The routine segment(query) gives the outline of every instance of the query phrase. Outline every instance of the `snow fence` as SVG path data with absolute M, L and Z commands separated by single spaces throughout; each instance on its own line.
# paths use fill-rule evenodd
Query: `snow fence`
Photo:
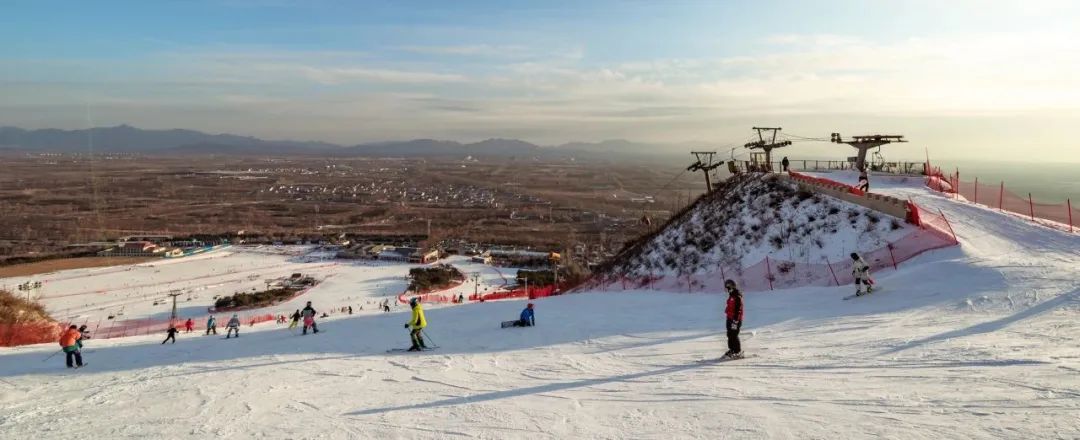
M 1072 232 L 1078 230 L 1074 221 L 1080 221 L 1080 208 L 1074 208 L 1070 199 L 1057 203 L 1035 202 L 1031 193 L 1021 195 L 1010 191 L 1004 181 L 990 183 L 985 181 L 981 182 L 977 177 L 972 181 L 961 181 L 958 169 L 955 173 L 948 175 L 936 175 L 928 177 L 925 186 L 955 198 L 962 197 L 968 201 L 1029 218 L 1031 221 L 1044 220 L 1038 223 L 1051 227 Z
M 28 323 L 0 324 L 0 346 L 17 346 L 50 342 L 57 343 L 62 330 L 72 325 L 85 325 L 92 339 L 102 339 L 163 333 L 173 324 L 183 333 L 185 331 L 184 324 L 189 317 L 180 317 L 175 320 L 146 317 L 137 319 L 121 320 L 74 321 L 54 323 Z M 275 315 L 266 313 L 240 315 L 241 324 L 249 326 L 275 320 Z M 207 315 L 190 316 L 194 323 L 193 332 L 205 332 Z M 224 327 L 231 315 L 223 314 L 218 316 L 216 327 L 224 331 Z

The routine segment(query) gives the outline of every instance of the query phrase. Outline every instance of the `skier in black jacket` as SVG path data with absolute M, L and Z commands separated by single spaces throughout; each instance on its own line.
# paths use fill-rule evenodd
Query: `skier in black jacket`
M 170 327 L 167 331 L 168 337 L 161 343 L 162 345 L 171 340 L 174 345 L 175 343 L 175 335 L 178 331 L 174 325 L 170 325 Z

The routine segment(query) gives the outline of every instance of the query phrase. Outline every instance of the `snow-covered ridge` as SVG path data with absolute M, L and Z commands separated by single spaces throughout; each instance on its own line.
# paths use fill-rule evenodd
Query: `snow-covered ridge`
M 640 277 L 684 276 L 688 274 L 710 274 L 722 267 L 734 269 L 752 266 L 769 257 L 776 261 L 801 262 L 844 261 L 851 252 L 862 252 L 881 248 L 913 232 L 915 228 L 900 220 L 863 207 L 798 189 L 795 185 L 772 176 L 746 175 L 735 177 L 724 183 L 713 192 L 702 197 L 689 209 L 662 227 L 659 232 L 624 249 L 613 263 L 601 271 L 601 275 Z

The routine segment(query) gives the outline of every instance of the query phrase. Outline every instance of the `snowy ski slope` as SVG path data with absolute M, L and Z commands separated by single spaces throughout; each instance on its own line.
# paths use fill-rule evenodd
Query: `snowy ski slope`
M 126 266 L 74 270 L 29 277 L 0 279 L 0 285 L 13 286 L 29 280 L 43 281 L 44 286 L 36 295 L 55 318 L 76 323 L 88 323 L 93 330 L 100 321 L 99 333 L 110 324 L 107 316 L 115 316 L 117 320 L 144 318 L 167 319 L 171 312 L 171 299 L 166 298 L 169 292 L 176 290 L 184 292 L 178 299 L 178 315 L 182 318 L 193 318 L 201 323 L 208 316 L 207 309 L 213 306 L 215 296 L 266 288 L 265 280 L 286 277 L 294 273 L 310 275 L 321 281 L 319 285 L 297 298 L 273 307 L 244 311 L 244 313 L 291 313 L 309 300 L 327 310 L 352 305 L 357 313 L 360 306 L 366 306 L 364 312 L 372 311 L 384 298 L 395 301 L 408 285 L 407 274 L 410 269 L 420 265 L 359 260 L 332 260 L 328 254 L 310 246 L 264 246 L 252 247 L 234 246 L 198 256 Z M 496 290 L 513 281 L 516 269 L 500 269 L 470 262 L 466 257 L 453 257 L 445 261 L 467 273 L 480 272 L 479 291 Z M 475 289 L 475 283 L 470 279 L 453 291 L 470 295 Z
M 1060 232 L 984 208 L 946 199 L 920 187 L 922 182 L 891 184 L 874 181 L 874 190 L 913 197 L 922 205 L 944 210 L 963 246 L 927 253 L 878 279 L 882 292 L 842 302 L 853 286 L 804 288 L 748 294 L 743 346 L 754 357 L 721 364 L 700 363 L 724 352 L 722 310 L 725 295 L 640 292 L 565 295 L 536 301 L 538 327 L 500 330 L 498 322 L 515 318 L 524 302 L 504 301 L 429 309 L 429 335 L 440 348 L 433 352 L 388 354 L 385 349 L 407 345 L 407 311 L 334 317 L 320 322 L 325 334 L 299 336 L 271 323 L 244 329 L 240 340 L 181 335 L 176 345 L 158 345 L 164 335 L 88 341 L 85 370 L 66 371 L 59 356 L 41 361 L 58 348 L 52 344 L 0 350 L 0 438 L 176 438 L 488 438 L 492 439 L 853 438 L 950 439 L 993 438 L 1080 438 L 1080 235 Z M 379 286 L 404 273 L 339 265 L 325 271 L 335 275 L 310 294 L 317 300 L 387 295 Z M 151 280 L 174 276 L 163 267 Z

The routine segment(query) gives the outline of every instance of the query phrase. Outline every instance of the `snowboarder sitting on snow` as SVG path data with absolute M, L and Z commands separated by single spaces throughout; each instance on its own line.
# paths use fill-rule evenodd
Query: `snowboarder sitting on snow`
M 523 311 L 521 312 L 519 320 L 514 323 L 514 327 L 529 327 L 535 325 L 534 308 L 533 303 L 529 303 Z
M 82 340 L 88 339 L 92 339 L 87 329 L 87 325 L 83 325 L 78 328 L 80 335 L 76 342 L 80 350 L 84 345 Z
M 304 323 L 302 334 L 306 335 L 309 327 L 313 329 L 313 330 L 316 335 L 319 331 L 316 324 L 314 319 L 317 313 L 313 307 L 310 301 L 308 301 L 305 308 L 301 310 L 301 315 L 303 318 L 303 325 Z
M 167 330 L 167 334 L 168 334 L 167 338 L 161 343 L 162 345 L 171 340 L 174 345 L 175 343 L 175 334 L 179 332 L 178 331 L 175 326 L 176 325 L 170 325 L 169 329 Z
M 59 340 L 59 344 L 66 355 L 66 364 L 68 368 L 82 367 L 83 363 L 80 348 L 78 341 L 81 336 L 75 325 L 71 325 L 61 336 Z
M 728 350 L 722 357 L 732 359 L 738 359 L 743 357 L 739 335 L 743 318 L 743 295 L 738 289 L 735 282 L 729 279 L 725 281 L 724 285 L 729 294 L 725 311 L 728 346 Z
M 235 331 L 235 337 L 239 337 L 239 330 L 241 323 L 239 319 L 237 314 L 233 314 L 229 321 L 227 323 L 227 335 L 226 339 L 230 338 Z
M 870 268 L 868 264 L 863 260 L 859 254 L 855 253 L 851 253 L 851 257 L 853 261 L 852 266 L 852 273 L 857 287 L 856 296 L 872 293 L 874 283 L 870 276 L 869 270 Z M 865 284 L 867 288 L 865 294 L 863 291 L 861 286 Z
M 216 329 L 216 318 L 212 315 L 207 319 L 206 330 L 206 336 L 212 333 L 216 335 L 217 334 Z
M 423 309 L 419 301 L 419 297 L 415 297 L 410 300 L 410 305 L 412 309 L 412 316 L 410 321 L 405 324 L 405 328 L 409 328 L 412 344 L 408 351 L 419 351 L 427 349 L 422 337 L 422 331 L 427 324 Z

